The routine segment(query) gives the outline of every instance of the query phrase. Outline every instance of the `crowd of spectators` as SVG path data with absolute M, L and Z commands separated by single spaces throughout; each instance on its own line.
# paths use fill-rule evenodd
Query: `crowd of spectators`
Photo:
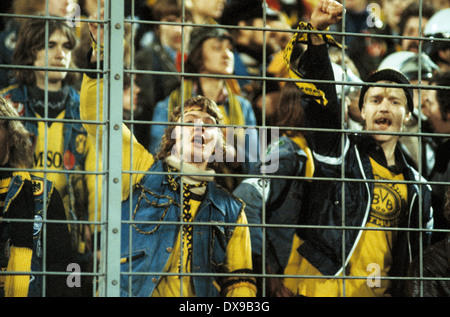
M 122 270 L 128 272 L 164 272 L 170 275 L 121 276 L 121 296 L 220 296 L 449 296 L 450 248 L 450 99 L 450 5 L 449 1 L 401 0 L 125 0 L 123 99 L 123 114 L 123 170 L 138 172 L 122 180 Z M 98 281 L 90 273 L 99 271 L 101 260 L 102 179 L 102 140 L 98 130 L 82 121 L 97 120 L 104 102 L 95 98 L 103 88 L 103 68 L 103 54 L 115 54 L 103 46 L 103 23 L 82 21 L 103 19 L 108 0 L 4 0 L 0 26 L 0 143 L 7 151 L 0 150 L 0 264 L 3 271 L 31 271 L 28 275 L 0 275 L 1 294 L 8 296 L 96 296 Z M 78 263 L 84 274 L 75 290 L 67 287 L 66 279 L 34 276 L 26 287 L 23 278 L 39 271 L 62 271 L 70 263 Z M 16 162 L 8 138 L 20 133 L 7 127 L 13 123 L 19 126 L 30 162 Z M 376 272 L 382 283 L 370 286 L 368 264 L 382 263 Z M 162 222 L 214 222 L 214 226 L 192 225 L 158 227 Z M 218 273 L 217 278 L 184 276 L 180 287 L 179 275 L 196 272 Z M 189 150 L 191 142 L 199 142 L 202 156 L 198 162 Z M 17 187 L 31 183 L 33 187 L 22 190 L 23 201 L 12 196 Z M 33 228 L 8 218 L 38 219 Z M 35 210 L 19 213 L 18 209 L 27 199 Z M 54 220 L 67 221 L 67 227 L 51 224 Z M 37 201 L 47 194 L 45 207 Z M 203 132 L 196 134 L 198 121 Z M 265 273 L 279 276 L 265 279 Z M 384 110 L 383 98 L 390 101 Z M 366 276 L 351 280 L 346 276 Z M 421 282 L 420 277 L 436 278 Z M 219 222 L 238 224 L 230 227 Z M 127 222 L 139 222 L 131 227 Z

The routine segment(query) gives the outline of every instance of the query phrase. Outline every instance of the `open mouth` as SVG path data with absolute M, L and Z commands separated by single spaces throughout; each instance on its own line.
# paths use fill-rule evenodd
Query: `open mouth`
M 386 129 L 391 126 L 392 123 L 390 119 L 386 118 L 379 118 L 375 120 L 375 124 L 381 128 L 382 129 Z
M 204 147 L 206 143 L 205 137 L 204 139 L 203 135 L 194 135 L 193 139 L 194 145 L 194 146 L 199 147 Z

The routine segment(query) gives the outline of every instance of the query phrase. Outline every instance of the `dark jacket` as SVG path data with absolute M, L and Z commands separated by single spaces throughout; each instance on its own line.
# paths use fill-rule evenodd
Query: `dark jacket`
M 321 227 L 297 230 L 300 238 L 306 241 L 298 249 L 299 253 L 324 275 L 339 275 L 351 257 L 363 230 L 342 230 L 343 220 L 346 227 L 365 228 L 370 212 L 374 187 L 374 177 L 369 156 L 374 157 L 381 151 L 370 136 L 341 134 L 328 130 L 309 132 L 307 136 L 308 144 L 314 153 L 315 178 L 326 178 L 325 180 L 315 181 L 308 185 L 304 194 L 308 199 L 302 204 L 302 224 L 332 227 L 325 230 Z M 340 104 L 337 100 L 335 85 L 316 82 L 316 87 L 324 93 L 328 102 L 324 107 L 316 97 L 306 95 L 301 104 L 305 107 L 306 121 L 309 127 L 328 129 L 342 129 Z M 411 228 L 431 229 L 433 221 L 431 203 L 431 188 L 424 184 L 411 183 L 407 184 L 408 193 L 407 214 L 400 222 L 400 227 Z M 398 231 L 392 252 L 393 262 L 389 274 L 393 276 L 406 276 L 409 264 L 418 253 L 421 236 L 424 247 L 430 244 L 430 231 Z M 308 50 L 300 57 L 298 64 L 291 58 L 291 68 L 293 62 L 302 77 L 314 80 L 334 80 L 331 64 L 329 58 L 327 45 L 309 46 Z M 414 169 L 408 165 L 398 146 L 396 152 L 396 162 L 406 181 L 425 182 Z M 346 179 L 355 181 L 340 182 L 343 174 Z M 401 287 L 400 283 L 393 282 L 392 287 Z M 298 57 L 295 46 L 292 58 Z M 398 289 L 392 289 L 391 294 L 398 294 Z
M 444 140 L 441 138 L 436 138 L 429 143 L 432 145 L 431 153 L 432 151 L 432 168 L 430 173 L 426 176 L 429 181 L 433 183 L 431 184 L 432 192 L 432 205 L 434 213 L 434 229 L 450 229 L 450 224 L 444 214 L 444 209 L 446 193 L 446 189 L 450 180 L 450 140 Z M 446 238 L 446 232 L 440 232 L 436 231 L 432 237 L 432 242 L 433 244 L 441 240 Z M 447 182 L 447 185 L 438 184 L 443 182 Z M 427 154 L 427 158 L 431 157 Z
M 8 215 L 16 210 L 22 211 L 29 209 L 31 213 L 27 218 L 34 218 L 36 222 L 17 224 L 13 222 L 9 225 L 5 223 L 0 226 L 0 248 L 2 248 L 0 255 L 0 266 L 4 266 L 7 262 L 5 250 L 3 250 L 5 241 L 24 240 L 26 235 L 30 235 L 31 244 L 25 247 L 32 247 L 31 271 L 39 274 L 31 274 L 28 293 L 28 297 L 43 297 L 44 277 L 40 272 L 66 272 L 68 265 L 74 261 L 68 225 L 64 222 L 66 218 L 63 202 L 53 183 L 31 175 L 29 189 L 27 190 L 27 180 L 17 175 L 12 177 L 5 200 L 4 214 Z M 45 279 L 45 296 L 77 296 L 78 289 L 69 287 L 66 280 L 68 276 L 48 273 Z M 50 222 L 45 225 L 45 239 L 43 220 Z M 15 228 L 19 226 L 26 227 L 19 229 L 17 234 Z M 9 218 L 15 218 L 18 216 L 13 214 Z M 4 289 L 0 289 L 1 294 Z
M 304 176 L 304 170 L 307 157 L 304 151 L 293 141 L 289 137 L 283 136 L 274 141 L 268 149 L 271 164 L 277 164 L 276 172 L 268 174 L 269 178 L 246 178 L 232 193 L 243 200 L 246 204 L 245 212 L 247 216 L 248 223 L 260 225 L 264 222 L 271 225 L 264 230 L 261 226 L 250 226 L 252 250 L 256 260 L 262 256 L 263 232 L 266 232 L 266 262 L 274 272 L 283 271 L 287 264 L 291 253 L 292 243 L 295 232 L 295 227 L 289 225 L 295 225 L 299 223 L 301 207 L 303 200 L 303 180 L 291 178 L 297 176 Z M 252 174 L 260 175 L 262 163 L 258 163 Z M 281 176 L 288 176 L 288 178 L 280 177 Z M 266 206 L 263 212 L 263 205 Z M 269 176 L 277 176 L 272 178 Z
M 422 259 L 423 259 L 423 266 L 421 270 L 420 265 L 420 257 L 415 258 L 410 267 L 408 275 L 411 277 L 420 277 L 427 278 L 422 281 L 419 279 L 409 279 L 406 284 L 405 292 L 404 296 L 415 297 L 450 297 L 450 280 L 442 280 L 442 278 L 450 278 L 450 234 L 447 234 L 446 238 L 434 244 L 429 248 L 424 251 Z

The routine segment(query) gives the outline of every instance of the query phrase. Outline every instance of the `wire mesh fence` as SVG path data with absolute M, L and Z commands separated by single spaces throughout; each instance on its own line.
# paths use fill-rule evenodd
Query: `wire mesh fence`
M 385 292 L 391 282 L 418 281 L 418 296 L 424 296 L 430 284 L 449 285 L 449 276 L 427 276 L 430 249 L 423 242 L 429 233 L 442 243 L 449 232 L 448 225 L 443 219 L 445 194 L 450 182 L 448 178 L 448 153 L 427 157 L 431 149 L 448 149 L 449 130 L 433 129 L 432 116 L 423 110 L 437 91 L 448 97 L 448 87 L 437 83 L 430 87 L 429 55 L 433 47 L 449 45 L 450 38 L 427 34 L 425 25 L 431 18 L 425 15 L 426 0 L 418 1 L 418 34 L 381 33 L 389 19 L 380 2 L 367 2 L 365 9 L 364 31 L 353 30 L 351 9 L 344 13 L 341 22 L 324 31 L 297 29 L 297 23 L 308 18 L 311 12 L 305 4 L 267 1 L 259 9 L 258 23 L 234 23 L 231 15 L 201 21 L 194 5 L 203 1 L 178 1 L 178 16 L 162 17 L 145 15 L 145 9 L 157 5 L 153 2 L 97 0 L 89 16 L 82 3 L 72 3 L 65 15 L 54 14 L 51 1 L 45 1 L 44 12 L 31 14 L 19 10 L 0 14 L 6 25 L 3 40 L 9 45 L 10 60 L 4 59 L 0 66 L 3 73 L 3 96 L 11 101 L 33 139 L 33 167 L 12 163 L 2 166 L 2 245 L 10 254 L 2 259 L 3 289 L 21 283 L 20 277 L 29 276 L 29 296 L 148 296 L 223 295 L 235 281 L 246 284 L 259 297 L 273 296 L 277 280 L 297 295 L 340 296 L 359 296 L 355 289 L 363 284 L 372 296 Z M 212 156 L 222 167 L 215 171 L 214 180 L 220 190 L 208 185 L 193 220 L 186 216 L 197 196 L 189 194 L 184 185 L 196 177 L 204 181 L 204 173 L 182 162 L 174 169 L 167 161 L 167 156 L 174 153 L 174 145 L 162 156 L 158 154 L 163 128 L 174 126 L 169 116 L 178 105 L 185 114 L 185 102 L 195 95 L 209 95 L 213 85 L 219 85 L 215 98 L 226 120 L 202 121 L 200 129 L 219 127 L 229 148 L 235 148 L 237 157 Z M 361 87 L 369 85 L 363 81 L 382 63 L 381 57 L 403 53 L 401 42 L 417 42 L 417 50 L 404 55 L 418 67 L 407 69 L 402 56 L 387 66 L 408 73 L 411 85 L 383 83 L 386 88 L 413 88 L 416 106 L 411 113 L 411 124 L 398 131 L 366 131 L 357 106 Z M 296 87 L 335 85 L 339 105 L 338 124 L 317 126 L 306 123 L 281 125 L 274 120 L 283 89 L 291 84 Z M 377 170 L 362 178 L 354 177 L 353 169 L 364 163 L 345 160 L 353 137 L 369 137 L 374 135 L 399 137 L 409 165 L 414 166 L 418 177 L 407 179 L 405 170 L 386 177 Z M 287 142 L 282 136 L 309 135 L 316 133 L 337 141 L 342 159 L 336 158 L 333 172 L 278 174 L 281 164 L 296 163 L 275 150 Z M 291 75 L 284 59 L 284 50 L 294 34 L 310 36 L 318 34 L 336 39 L 341 44 L 327 50 L 333 63 L 334 78 L 302 78 Z M 26 217 L 13 217 L 15 198 L 12 183 L 30 178 L 27 173 L 41 177 L 32 180 L 35 215 Z M 179 52 L 173 52 L 171 68 L 161 67 L 165 61 L 147 53 L 159 42 L 164 27 L 178 33 L 168 41 L 178 42 Z M 43 38 L 40 43 L 27 42 L 32 60 L 18 64 L 25 52 L 13 52 L 19 43 L 19 25 L 26 25 L 27 21 L 41 21 L 27 31 Z M 296 249 L 315 248 L 306 240 L 315 236 L 311 233 L 321 232 L 316 238 L 333 240 L 333 252 L 296 259 Z M 16 252 L 11 230 L 23 230 L 33 225 L 32 256 Z M 249 184 L 243 190 L 257 189 L 258 199 L 246 201 L 236 212 L 220 204 L 245 201 L 236 190 L 241 184 Z M 439 199 L 434 212 L 435 227 L 430 229 L 425 207 L 430 205 L 430 187 Z M 407 252 L 401 275 L 389 274 L 395 255 Z M 236 61 L 259 60 L 252 72 L 241 72 Z M 361 222 L 353 221 L 354 204 L 371 198 L 358 218 Z M 299 192 L 310 183 L 324 184 L 325 193 Z M 195 129 L 199 124 L 181 115 L 176 127 Z M 397 236 L 406 239 L 404 246 L 417 249 L 418 258 L 412 258 L 413 251 L 396 249 Z M 332 261 L 334 270 L 318 270 L 311 264 L 321 260 Z M 309 201 L 320 195 L 323 203 L 322 210 L 308 210 Z M 312 149 L 310 156 L 295 156 L 296 160 L 326 160 Z M 30 267 L 20 266 L 11 271 L 12 259 L 28 259 Z M 205 39 L 220 38 L 220 42 L 196 52 Z M 286 185 L 275 204 L 273 183 Z M 245 34 L 250 34 L 252 48 L 240 51 Z M 324 221 L 313 222 L 327 210 L 339 210 Z M 404 272 L 413 260 L 418 262 L 415 276 Z M 371 260 L 364 265 L 351 259 L 355 253 Z M 182 141 L 193 136 L 181 134 L 181 155 L 188 150 Z M 436 175 L 432 165 L 438 160 L 445 165 Z M 381 242 L 367 237 L 374 231 L 383 242 L 378 248 L 373 245 Z M 251 208 L 258 210 L 257 220 L 244 212 Z M 293 43 L 302 55 L 309 45 Z M 70 46 L 68 31 L 77 39 L 77 46 Z M 398 207 L 396 222 L 389 218 L 393 207 Z M 1 122 L 13 122 L 10 115 L 2 113 Z M 221 53 L 213 53 L 222 49 L 230 56 L 223 63 Z M 417 219 L 411 220 L 412 207 L 417 207 Z M 66 82 L 67 77 L 76 77 L 68 90 Z M 175 140 L 176 128 L 164 138 Z M 275 213 L 285 214 L 286 219 L 276 220 Z M 261 161 L 266 168 L 254 171 Z M 411 236 L 420 237 L 413 246 Z M 228 6 L 232 1 L 216 1 Z M 385 251 L 383 257 L 371 256 Z M 450 113 L 442 106 L 442 115 Z M 44 52 L 39 64 L 39 51 Z

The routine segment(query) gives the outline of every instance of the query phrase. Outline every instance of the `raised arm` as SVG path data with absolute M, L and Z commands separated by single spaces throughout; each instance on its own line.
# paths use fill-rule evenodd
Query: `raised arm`
M 330 25 L 340 20 L 343 12 L 343 6 L 336 1 L 328 0 L 321 0 L 311 14 L 310 23 L 300 22 L 297 30 L 285 50 L 285 60 L 288 66 L 291 79 L 303 80 L 295 83 L 303 93 L 302 106 L 304 106 L 306 123 L 308 127 L 328 129 L 338 129 L 342 128 L 341 107 L 337 97 L 335 84 L 315 81 L 334 81 L 333 69 L 328 53 L 328 45 L 334 45 L 341 47 L 330 35 L 313 32 L 326 30 Z M 327 155 L 339 148 L 340 135 L 336 133 L 322 132 L 309 133 L 308 141 L 313 150 L 323 155 Z M 306 50 L 302 55 L 301 45 L 308 45 Z M 307 79 L 313 80 L 308 83 Z
M 103 78 L 97 78 L 97 74 L 84 74 L 80 94 L 80 116 L 83 121 L 103 121 L 103 85 L 104 81 Z M 122 157 L 123 161 L 122 165 L 124 171 L 146 171 L 150 168 L 154 161 L 153 157 L 137 140 L 131 133 L 124 123 L 122 126 L 123 139 L 122 144 Z M 122 181 L 122 198 L 125 199 L 128 197 L 130 189 L 130 177 L 132 177 L 132 187 L 140 181 L 144 175 L 143 173 L 134 174 L 124 173 Z M 90 62 L 91 66 L 95 68 L 98 50 L 102 50 L 102 44 L 96 44 L 103 41 L 97 41 L 97 25 L 94 23 L 90 23 L 90 29 L 93 39 L 93 48 Z M 91 138 L 102 147 L 102 127 L 94 124 L 84 123 L 84 126 Z M 99 33 L 101 38 L 103 38 L 103 30 L 101 29 Z M 100 58 L 102 58 L 102 54 L 100 51 Z

